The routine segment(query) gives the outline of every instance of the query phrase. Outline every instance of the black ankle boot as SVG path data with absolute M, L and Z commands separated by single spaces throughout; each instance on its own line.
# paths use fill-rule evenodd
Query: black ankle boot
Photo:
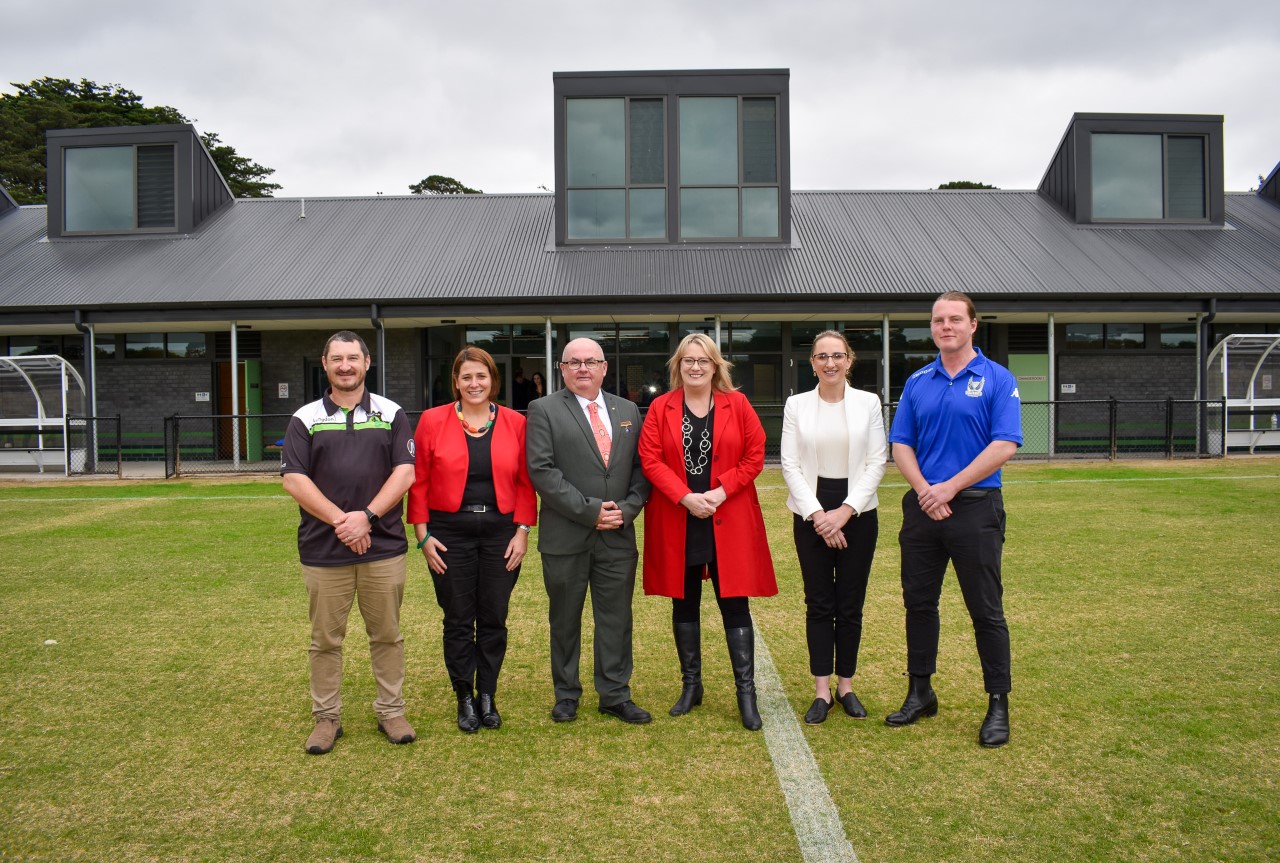
M 758 730 L 762 728 L 762 721 L 757 708 L 756 693 L 754 681 L 754 631 L 752 626 L 726 629 L 726 638 L 736 685 L 738 705 L 744 728 L 751 730 Z
M 472 692 L 468 690 L 457 690 L 457 724 L 459 729 L 466 733 L 475 733 L 480 726 L 480 720 L 475 708 Z
M 680 716 L 689 713 L 693 707 L 701 704 L 704 693 L 701 674 L 700 623 L 673 623 L 674 640 L 680 664 L 683 688 L 679 698 L 669 711 L 670 716 Z
M 984 747 L 993 748 L 1005 745 L 1008 741 L 1010 732 L 1007 693 L 989 695 L 989 707 L 979 733 L 979 742 Z
M 919 676 L 911 675 L 908 694 L 900 710 L 886 717 L 886 724 L 892 726 L 905 726 L 913 723 L 923 716 L 935 716 L 938 710 L 937 696 L 931 688 L 929 675 Z
M 491 729 L 498 729 L 501 725 L 501 717 L 496 707 L 496 703 L 493 694 L 480 692 L 477 696 L 479 719 L 484 728 Z

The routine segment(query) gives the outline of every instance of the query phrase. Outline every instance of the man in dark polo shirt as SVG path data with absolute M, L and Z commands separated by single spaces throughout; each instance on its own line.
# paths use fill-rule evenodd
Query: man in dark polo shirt
M 1008 370 L 985 357 L 972 343 L 978 324 L 973 301 L 965 294 L 953 291 L 942 294 L 933 305 L 930 332 L 939 351 L 938 358 L 908 378 L 889 435 L 895 462 L 911 488 L 904 497 L 900 546 L 910 688 L 902 708 L 885 719 L 890 726 L 904 726 L 937 713 L 938 701 L 929 681 L 935 670 L 939 639 L 939 598 L 948 560 L 952 562 L 974 629 L 990 706 L 978 735 L 981 746 L 1003 746 L 1009 738 L 1008 694 L 1011 689 L 1009 634 L 1002 607 L 1001 557 L 1005 528 L 1000 469 L 1022 443 L 1020 398 L 1016 379 Z
M 311 688 L 315 726 L 305 745 L 309 754 L 326 754 L 340 736 L 342 646 L 352 602 L 357 596 L 370 646 L 372 666 L 378 692 L 374 705 L 379 730 L 394 744 L 412 743 L 416 735 L 406 718 L 402 692 L 405 663 L 398 618 L 406 579 L 406 538 L 402 518 L 402 500 L 415 478 L 412 428 L 398 404 L 367 391 L 364 380 L 371 361 L 366 342 L 354 332 L 340 331 L 327 340 L 321 360 L 331 386 L 320 399 L 303 407 L 292 416 L 284 440 L 281 468 L 284 488 L 300 505 L 299 555 L 310 600 L 311 643 L 309 653 Z

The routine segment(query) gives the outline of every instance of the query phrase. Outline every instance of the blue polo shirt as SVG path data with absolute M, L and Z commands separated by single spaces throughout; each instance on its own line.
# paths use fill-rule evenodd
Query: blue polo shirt
M 914 450 L 923 475 L 930 486 L 948 480 L 969 465 L 992 441 L 1003 440 L 1022 445 L 1021 406 L 1016 377 L 1005 368 L 985 357 L 976 347 L 977 355 L 953 378 L 948 375 L 939 357 L 912 375 L 907 381 L 893 421 L 889 441 L 908 445 Z M 1001 472 L 996 472 L 973 486 L 979 488 L 1000 488 Z

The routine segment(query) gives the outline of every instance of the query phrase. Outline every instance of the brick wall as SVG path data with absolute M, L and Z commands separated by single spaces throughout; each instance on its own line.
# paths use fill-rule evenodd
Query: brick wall
M 1106 399 L 1112 397 L 1122 400 L 1192 399 L 1195 394 L 1196 360 L 1194 352 L 1165 353 L 1144 351 L 1135 351 L 1131 353 L 1063 354 L 1058 357 L 1057 383 L 1076 384 L 1075 394 L 1058 394 L 1061 401 Z

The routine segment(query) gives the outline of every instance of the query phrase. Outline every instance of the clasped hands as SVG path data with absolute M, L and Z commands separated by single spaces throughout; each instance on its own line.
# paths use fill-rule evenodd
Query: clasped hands
M 918 501 L 921 509 L 933 520 L 940 521 L 950 517 L 952 513 L 949 503 L 955 496 L 956 492 L 952 490 L 950 485 L 946 482 L 927 486 L 924 490 L 918 492 Z
M 728 495 L 721 486 L 704 493 L 690 492 L 680 499 L 679 503 L 687 508 L 691 514 L 700 519 L 705 519 L 714 515 L 719 506 L 723 504 Z
M 368 551 L 371 545 L 371 536 L 372 527 L 364 511 L 344 512 L 332 521 L 337 539 L 358 555 L 362 555 Z
M 838 549 L 847 548 L 847 539 L 842 530 L 853 514 L 853 510 L 849 505 L 843 504 L 830 511 L 817 511 L 810 518 L 816 533 L 826 544 L 829 548 Z
M 615 530 L 624 526 L 624 515 L 617 503 L 613 501 L 602 501 L 596 521 L 595 528 L 600 531 Z

